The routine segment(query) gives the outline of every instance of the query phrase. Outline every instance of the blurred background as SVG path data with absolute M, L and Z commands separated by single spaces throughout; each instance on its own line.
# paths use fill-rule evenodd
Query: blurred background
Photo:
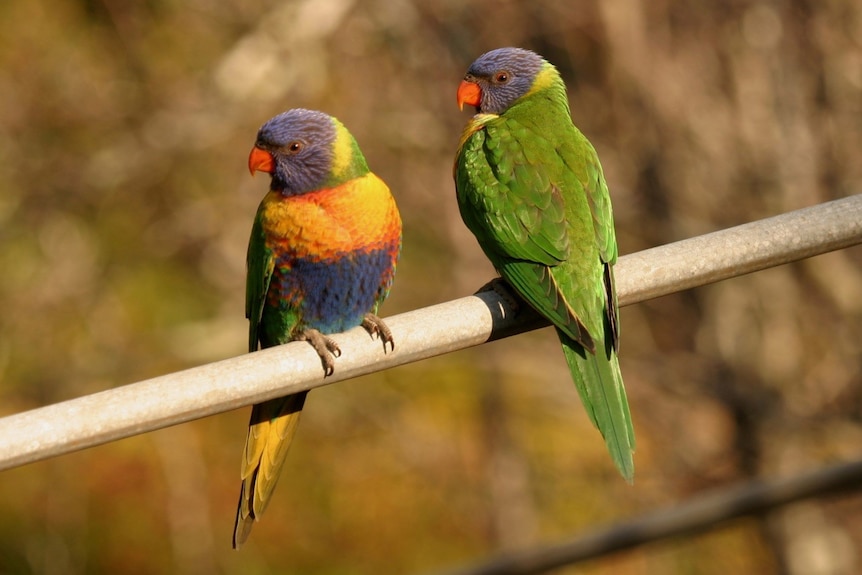
M 248 177 L 246 158 L 261 123 L 292 106 L 317 108 L 339 117 L 358 139 L 373 170 L 391 185 L 405 221 L 403 257 L 384 316 L 468 295 L 494 274 L 458 216 L 451 173 L 457 139 L 470 114 L 457 111 L 454 92 L 470 61 L 488 49 L 512 44 L 536 50 L 557 65 L 567 82 L 574 120 L 599 151 L 611 189 L 622 255 L 862 191 L 862 4 L 854 0 L 705 1 L 304 0 L 300 1 L 178 0 L 5 0 L 0 8 L 0 413 L 6 415 L 245 353 L 244 262 L 249 227 L 268 180 Z M 248 408 L 0 473 L 0 573 L 250 573 L 365 574 L 427 572 L 568 537 L 746 479 L 781 477 L 862 456 L 862 250 L 855 248 L 622 309 L 622 362 L 638 438 L 636 483 L 630 487 L 618 476 L 578 400 L 553 331 L 548 329 L 313 391 L 272 504 L 240 553 L 230 547 Z M 855 573 L 862 569 L 862 496 L 853 495 L 798 504 L 763 517 L 733 521 L 705 534 L 653 544 L 560 571 L 597 574 Z

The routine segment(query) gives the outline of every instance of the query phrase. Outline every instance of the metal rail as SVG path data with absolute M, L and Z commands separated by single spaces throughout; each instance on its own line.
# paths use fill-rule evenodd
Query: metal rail
M 493 291 L 479 294 L 386 318 L 396 340 L 396 349 L 388 353 L 360 327 L 334 337 L 342 349 L 334 374 L 324 379 L 318 356 L 306 342 L 295 342 L 135 383 L 13 415 L 0 418 L 0 470 L 5 469 L 241 407 L 267 399 L 314 388 L 480 344 L 548 325 L 528 309 L 516 315 Z M 616 267 L 617 291 L 622 306 L 862 243 L 862 195 L 857 195 L 621 257 Z

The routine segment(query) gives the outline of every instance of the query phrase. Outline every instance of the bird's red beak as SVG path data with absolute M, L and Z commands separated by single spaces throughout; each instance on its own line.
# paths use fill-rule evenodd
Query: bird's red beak
M 253 177 L 256 171 L 262 171 L 272 174 L 274 171 L 274 160 L 271 153 L 255 146 L 251 151 L 248 162 L 248 168 Z
M 477 83 L 464 80 L 461 81 L 457 93 L 457 100 L 460 110 L 462 110 L 465 104 L 476 107 L 480 106 L 482 94 L 481 89 Z

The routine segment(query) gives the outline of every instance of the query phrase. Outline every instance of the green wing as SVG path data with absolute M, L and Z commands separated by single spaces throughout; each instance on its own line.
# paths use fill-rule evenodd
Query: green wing
M 509 130 L 510 122 L 493 115 L 493 121 L 488 121 L 465 140 L 457 159 L 455 170 L 458 199 L 463 219 L 482 245 L 499 256 L 527 260 L 555 266 L 569 257 L 569 242 L 564 201 L 559 190 L 552 187 L 548 171 L 536 169 L 529 163 L 536 151 L 524 148 Z
M 489 116 L 465 139 L 456 161 L 455 172 L 458 201 L 462 217 L 498 271 L 528 303 L 576 341 L 593 352 L 595 344 L 578 310 L 573 308 L 571 299 L 560 287 L 557 275 L 548 271 L 571 263 L 573 246 L 578 246 L 577 238 L 573 237 L 566 197 L 566 167 L 556 151 L 552 141 L 530 131 L 522 123 L 499 116 Z
M 254 221 L 247 251 L 246 300 L 246 316 L 249 321 L 249 333 L 248 348 L 250 353 L 258 350 L 259 330 L 267 295 L 274 268 L 274 258 L 272 252 L 266 245 L 264 232 L 261 221 L 261 215 L 259 211 Z

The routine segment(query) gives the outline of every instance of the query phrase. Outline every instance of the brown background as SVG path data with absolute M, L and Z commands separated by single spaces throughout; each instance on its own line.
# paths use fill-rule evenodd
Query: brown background
M 757 2 L 313 0 L 286 3 L 201 0 L 93 1 L 6 0 L 0 8 L 0 414 L 13 413 L 245 352 L 244 257 L 249 227 L 267 180 L 249 177 L 244 164 L 257 129 L 269 117 L 289 107 L 315 107 L 339 117 L 357 137 L 372 167 L 393 188 L 405 221 L 404 251 L 393 292 L 381 313 L 390 315 L 469 294 L 493 273 L 458 217 L 450 171 L 465 113 L 456 110 L 455 88 L 471 60 L 488 49 L 513 44 L 538 50 L 558 66 L 569 87 L 574 120 L 599 150 L 613 196 L 621 254 L 857 193 L 862 177 L 862 5 L 851 0 Z M 0 474 L 0 573 L 401 573 L 433 570 L 579 533 L 748 478 L 784 476 L 858 456 L 862 448 L 860 368 L 862 364 L 862 252 L 857 248 L 623 309 L 622 362 L 639 441 L 635 487 L 621 481 L 579 404 L 551 329 L 314 391 L 273 503 L 241 553 L 229 549 L 247 411 L 240 410 Z M 764 518 L 735 521 L 707 534 L 652 545 L 584 565 L 582 573 L 855 573 L 862 562 L 862 498 L 852 496 L 797 505 Z

